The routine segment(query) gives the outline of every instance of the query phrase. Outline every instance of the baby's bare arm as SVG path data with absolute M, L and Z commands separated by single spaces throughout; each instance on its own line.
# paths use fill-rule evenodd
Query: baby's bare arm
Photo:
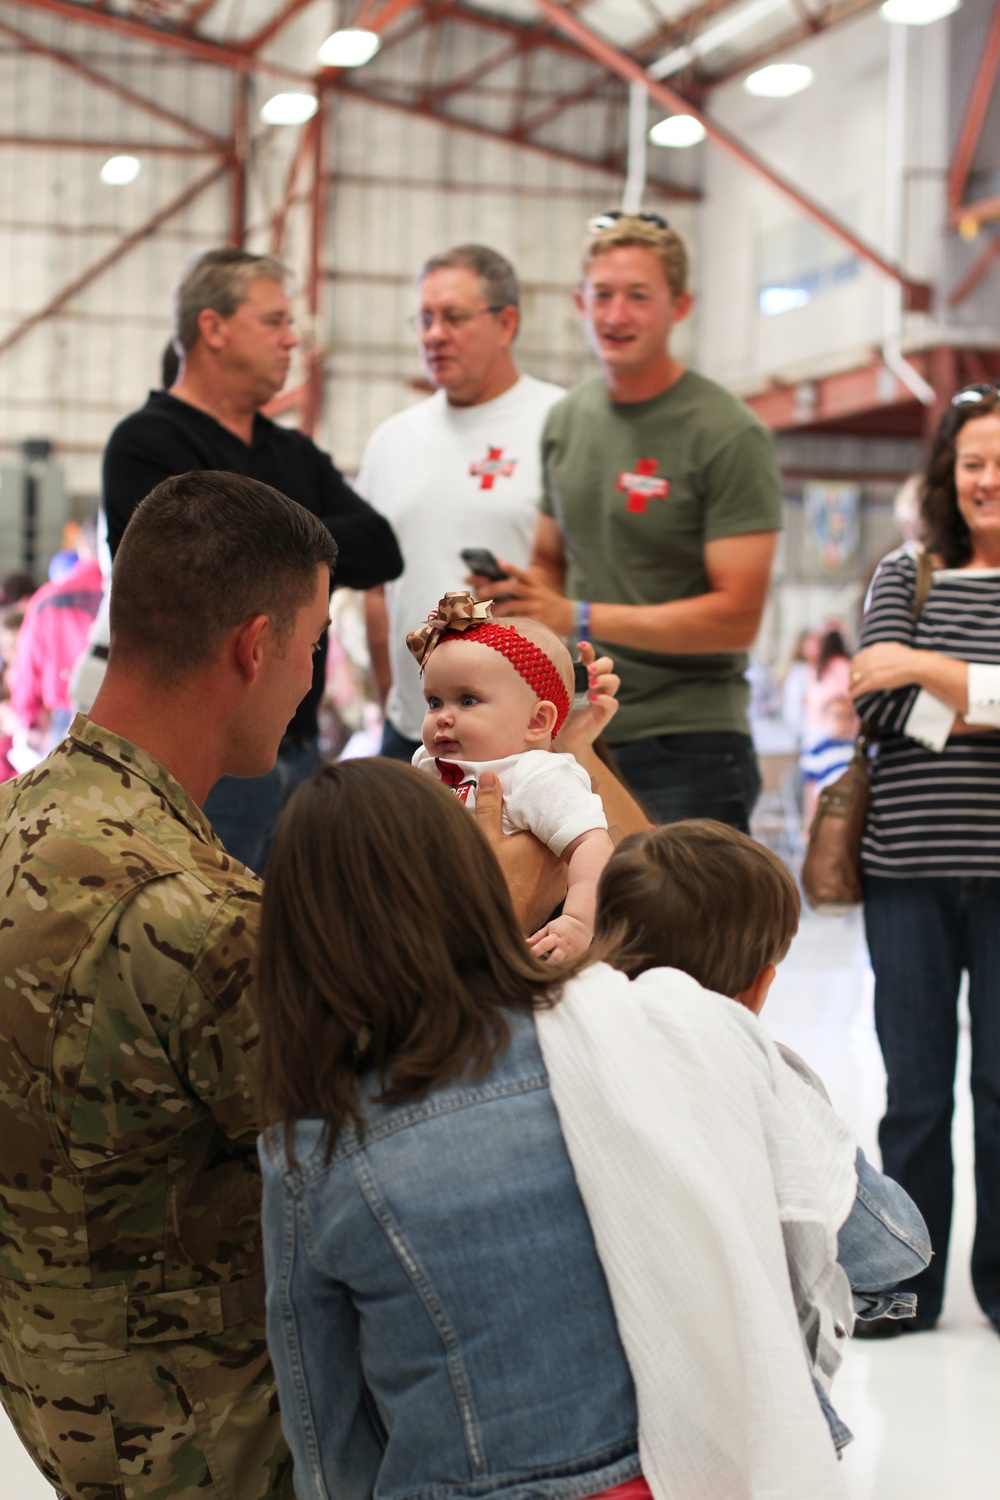
M 529 944 L 537 955 L 559 960 L 573 957 L 585 950 L 592 940 L 595 920 L 597 887 L 600 875 L 612 852 L 613 845 L 605 829 L 591 829 L 579 836 L 569 844 L 561 857 L 567 865 L 568 887 L 562 914 L 548 923 L 529 938 Z

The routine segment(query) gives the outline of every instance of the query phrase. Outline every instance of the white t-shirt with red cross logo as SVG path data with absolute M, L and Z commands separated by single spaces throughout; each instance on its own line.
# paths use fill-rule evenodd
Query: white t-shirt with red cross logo
M 405 634 L 424 621 L 446 591 L 463 588 L 468 571 L 459 554 L 465 548 L 484 547 L 519 567 L 528 563 L 542 488 L 540 441 L 548 411 L 566 393 L 555 385 L 522 375 L 512 388 L 491 401 L 468 407 L 450 406 L 443 391 L 391 417 L 377 428 L 366 446 L 355 487 L 393 526 L 405 561 L 403 576 L 386 586 L 393 685 L 387 706 L 388 719 L 401 734 L 419 740 L 425 708 L 418 669 L 405 645 Z

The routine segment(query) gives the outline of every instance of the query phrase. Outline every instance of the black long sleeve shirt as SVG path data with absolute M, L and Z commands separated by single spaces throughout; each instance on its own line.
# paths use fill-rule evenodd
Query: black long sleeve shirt
M 195 470 L 210 469 L 237 473 L 273 486 L 322 519 L 340 548 L 335 578 L 339 585 L 365 589 L 397 578 L 404 563 L 390 524 L 351 489 L 329 457 L 301 432 L 279 426 L 259 413 L 255 416 L 252 440 L 248 445 L 205 412 L 162 391 L 152 391 L 144 407 L 123 420 L 112 433 L 103 458 L 103 501 L 107 518 L 109 544 L 113 557 L 130 517 L 142 499 L 163 479 Z M 324 689 L 327 642 L 325 633 L 315 660 L 313 685 L 287 729 L 290 734 L 311 738 L 318 733 L 317 709 Z

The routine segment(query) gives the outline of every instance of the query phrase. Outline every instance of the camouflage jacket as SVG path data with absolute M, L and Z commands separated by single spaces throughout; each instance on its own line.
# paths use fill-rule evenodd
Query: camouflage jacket
M 260 882 L 223 850 L 202 814 L 176 781 L 150 756 L 81 716 L 47 761 L 0 792 L 0 1394 L 24 1441 L 51 1482 L 88 1500 L 191 1496 L 279 1496 L 288 1462 L 278 1436 L 273 1382 L 264 1345 L 253 1056 L 258 1032 L 248 996 L 257 945 Z

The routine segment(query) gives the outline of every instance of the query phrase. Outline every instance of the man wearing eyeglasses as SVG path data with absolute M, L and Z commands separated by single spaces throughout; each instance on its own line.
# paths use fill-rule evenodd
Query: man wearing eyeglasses
M 400 579 L 366 594 L 366 617 L 375 681 L 387 707 L 381 753 L 409 761 L 420 743 L 424 706 L 419 677 L 405 643 L 405 636 L 446 591 L 464 587 L 469 568 L 460 555 L 464 548 L 489 549 L 523 566 L 528 563 L 541 494 L 540 438 L 548 411 L 565 393 L 561 388 L 519 373 L 512 351 L 519 324 L 519 289 L 513 266 L 501 255 L 486 246 L 465 244 L 429 258 L 418 273 L 416 326 L 424 370 L 436 390 L 430 398 L 394 415 L 377 428 L 366 445 L 356 490 L 391 522 L 403 554 L 404 571 Z
M 500 612 L 530 614 L 572 640 L 591 639 L 612 656 L 622 680 L 619 711 L 606 734 L 624 776 L 658 822 L 709 816 L 747 831 L 760 780 L 747 720 L 746 652 L 757 632 L 767 595 L 781 512 L 780 484 L 770 435 L 748 408 L 721 387 L 681 365 L 670 353 L 671 330 L 690 312 L 687 253 L 681 238 L 659 216 L 611 213 L 591 222 L 576 301 L 602 372 L 575 389 L 549 416 L 543 440 L 544 494 L 529 569 L 512 566 Z

